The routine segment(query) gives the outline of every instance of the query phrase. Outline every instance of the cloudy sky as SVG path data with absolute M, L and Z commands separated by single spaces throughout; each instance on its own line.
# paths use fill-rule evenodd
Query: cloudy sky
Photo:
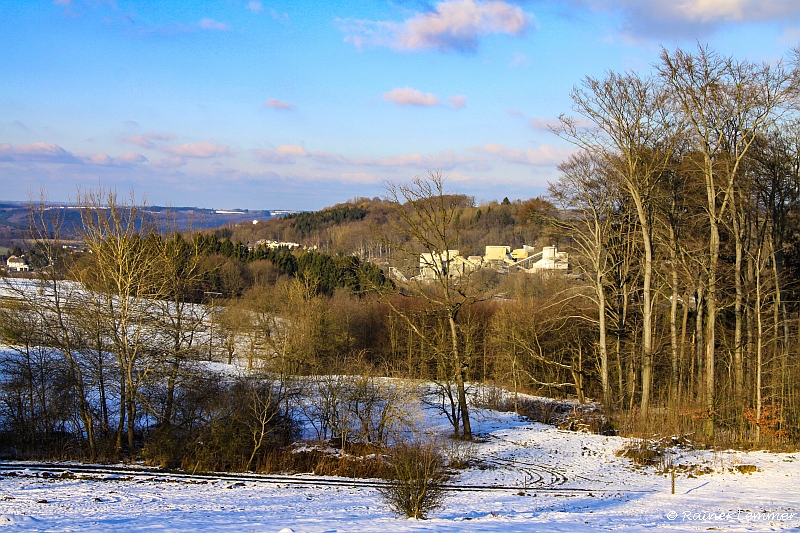
M 71 201 L 79 188 L 113 187 L 126 194 L 131 189 L 150 204 L 226 208 L 316 209 L 358 196 L 380 196 L 385 181 L 400 182 L 434 169 L 443 170 L 451 190 L 473 195 L 479 200 L 528 198 L 542 193 L 570 148 L 547 130 L 561 113 L 571 113 L 569 91 L 587 75 L 602 76 L 606 70 L 649 70 L 662 46 L 691 48 L 702 42 L 724 54 L 759 61 L 776 61 L 800 42 L 800 2 L 796 0 L 450 0 L 440 1 L 376 0 L 357 2 L 237 0 L 182 1 L 86 0 L 2 0 L 0 20 L 0 200 L 26 200 L 44 190 L 51 201 Z

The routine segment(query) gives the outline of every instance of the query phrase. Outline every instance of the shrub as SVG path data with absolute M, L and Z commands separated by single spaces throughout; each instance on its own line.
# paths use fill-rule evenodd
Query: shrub
M 389 456 L 389 461 L 394 470 L 394 476 L 385 487 L 379 489 L 384 500 L 396 514 L 410 518 L 425 519 L 428 513 L 442 506 L 445 496 L 445 488 L 443 484 L 446 480 L 445 460 L 433 442 L 403 443 L 396 445 Z

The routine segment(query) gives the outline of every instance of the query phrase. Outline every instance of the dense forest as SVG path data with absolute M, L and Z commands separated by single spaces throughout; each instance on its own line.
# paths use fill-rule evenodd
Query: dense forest
M 198 232 L 165 231 L 135 204 L 103 191 L 82 197 L 81 252 L 63 249 L 54 212 L 32 209 L 27 253 L 38 266 L 32 275 L 5 278 L 0 331 L 6 344 L 0 388 L 0 449 L 5 456 L 62 456 L 107 459 L 140 457 L 191 468 L 270 469 L 284 464 L 272 454 L 296 439 L 298 411 L 313 422 L 318 438 L 381 446 L 404 416 L 387 419 L 403 396 L 401 383 L 432 382 L 456 437 L 471 439 L 470 407 L 488 402 L 524 412 L 524 393 L 569 399 L 598 407 L 592 429 L 641 436 L 683 434 L 705 445 L 795 447 L 800 443 L 800 270 L 800 142 L 798 57 L 773 66 L 740 61 L 702 49 L 665 51 L 652 73 L 609 73 L 601 79 L 588 78 L 571 93 L 577 118 L 563 117 L 555 133 L 577 146 L 544 197 L 477 204 L 473 198 L 450 191 L 441 171 L 387 186 L 384 199 L 360 198 L 316 212 Z M 555 245 L 571 254 L 569 272 L 535 275 L 506 268 L 450 268 L 449 251 L 482 256 L 485 245 Z M 211 364 L 235 364 L 250 372 L 224 381 L 209 370 Z M 478 395 L 476 384 L 495 384 L 511 392 L 504 400 Z M 432 258 L 430 278 L 417 275 L 422 253 Z M 296 249 L 267 246 L 264 240 L 302 244 Z M 401 378 L 396 386 L 377 385 L 382 376 Z M 315 412 L 298 397 L 317 397 Z M 390 266 L 407 275 L 389 280 Z

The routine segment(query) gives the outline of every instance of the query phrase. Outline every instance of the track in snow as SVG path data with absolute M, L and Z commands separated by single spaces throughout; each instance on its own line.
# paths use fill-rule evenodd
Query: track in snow
M 191 484 L 202 484 L 214 482 L 230 483 L 229 487 L 234 488 L 238 482 L 264 483 L 280 485 L 287 487 L 316 486 L 342 486 L 356 488 L 376 489 L 388 486 L 388 482 L 374 479 L 355 479 L 313 476 L 223 473 L 192 473 L 157 470 L 135 467 L 112 467 L 100 465 L 2 462 L 0 466 L 0 477 L 25 476 L 60 479 L 78 478 L 92 481 L 115 480 L 129 480 L 135 482 L 175 482 Z M 538 484 L 529 488 L 538 492 L 592 493 L 653 492 L 632 490 L 572 488 Z M 450 492 L 519 491 L 524 487 L 501 485 L 463 485 L 447 484 L 443 487 Z M 532 468 L 524 471 L 531 476 L 538 475 Z M 514 461 L 506 461 L 506 466 L 512 466 Z M 566 476 L 560 479 L 562 484 L 566 482 Z M 541 476 L 537 479 L 543 480 Z

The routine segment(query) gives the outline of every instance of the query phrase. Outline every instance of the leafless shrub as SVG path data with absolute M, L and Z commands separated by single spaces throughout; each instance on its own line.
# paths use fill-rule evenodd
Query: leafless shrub
M 399 443 L 389 455 L 389 461 L 394 470 L 394 477 L 386 487 L 378 489 L 384 500 L 396 514 L 409 518 L 424 519 L 432 511 L 442 506 L 445 496 L 444 483 L 446 479 L 444 458 L 435 443 L 431 442 Z
M 342 450 L 350 443 L 366 443 L 380 447 L 385 445 L 395 437 L 413 426 L 415 409 L 415 395 L 410 385 L 397 381 L 391 382 L 370 376 L 356 376 L 335 375 L 315 377 L 312 388 L 317 399 L 313 404 L 302 405 L 303 414 L 313 426 L 319 440 L 337 441 Z

